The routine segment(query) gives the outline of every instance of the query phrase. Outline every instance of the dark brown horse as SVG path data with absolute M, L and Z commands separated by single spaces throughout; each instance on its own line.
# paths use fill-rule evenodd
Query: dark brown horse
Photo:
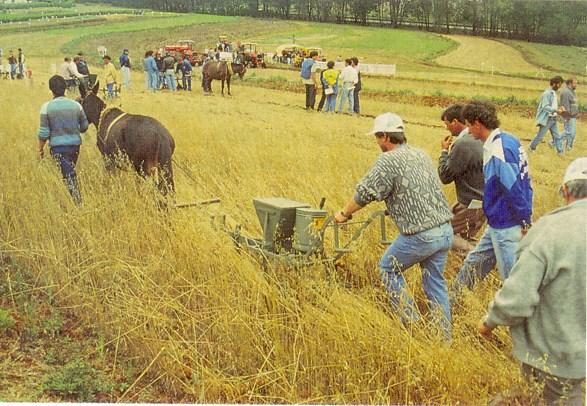
M 172 163 L 172 157 L 175 147 L 174 139 L 166 128 L 154 118 L 142 115 L 128 114 L 117 108 L 106 108 L 106 104 L 96 95 L 99 87 L 99 82 L 94 87 L 81 102 L 89 122 L 95 125 L 97 129 L 97 147 L 111 165 L 119 153 L 126 155 L 137 172 L 142 176 L 156 176 L 159 190 L 165 195 L 169 192 L 174 192 L 174 185 Z
M 229 62 L 223 61 L 209 61 L 202 68 L 204 92 L 212 93 L 211 83 L 213 79 L 221 80 L 222 86 L 222 94 L 224 97 L 224 84 L 226 80 L 228 91 L 228 95 L 231 95 L 230 90 L 230 79 L 233 74 L 238 74 L 241 80 L 246 72 L 246 68 L 243 64 L 237 63 L 230 63 L 230 65 L 232 72 L 229 71 Z

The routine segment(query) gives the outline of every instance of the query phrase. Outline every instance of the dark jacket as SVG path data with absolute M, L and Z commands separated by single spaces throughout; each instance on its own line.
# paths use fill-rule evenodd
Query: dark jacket
M 483 167 L 483 144 L 468 134 L 455 141 L 449 152 L 443 151 L 439 159 L 438 172 L 440 179 L 444 185 L 455 181 L 457 198 L 458 202 L 466 206 L 469 205 L 472 199 L 483 201 L 484 180 Z

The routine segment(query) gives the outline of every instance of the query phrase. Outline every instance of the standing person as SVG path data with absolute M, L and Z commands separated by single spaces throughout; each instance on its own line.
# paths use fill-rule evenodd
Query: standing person
M 360 114 L 360 104 L 359 93 L 362 89 L 362 79 L 359 65 L 359 61 L 357 57 L 351 57 L 353 69 L 354 68 L 357 72 L 357 74 L 358 80 L 353 93 L 354 96 L 354 100 L 353 109 L 355 113 Z
M 479 333 L 490 339 L 493 329 L 500 325 L 509 326 L 512 337 L 514 355 L 521 363 L 522 374 L 531 383 L 538 383 L 541 387 L 540 401 L 548 405 L 583 405 L 581 385 L 585 378 L 586 318 L 587 198 L 587 157 L 573 161 L 567 168 L 560 191 L 567 205 L 549 213 L 540 219 L 520 244 L 519 257 L 507 279 L 489 306 L 487 315 L 479 324 Z
M 157 89 L 160 89 L 165 86 L 164 74 L 165 72 L 165 65 L 163 61 L 164 59 L 159 50 L 156 54 L 155 60 L 158 70 L 158 82 Z
M 188 55 L 185 55 L 183 61 L 181 65 L 182 77 L 182 85 L 184 90 L 191 91 L 191 81 L 193 68 Z
M 74 58 L 74 62 L 76 63 L 77 70 L 79 74 L 83 76 L 80 80 L 80 93 L 84 98 L 86 91 L 90 89 L 90 85 L 89 76 L 90 74 L 89 67 L 86 61 L 82 52 L 78 52 L 77 57 Z
M 79 154 L 80 146 L 82 142 L 80 134 L 85 132 L 88 127 L 88 121 L 82 107 L 79 103 L 64 96 L 67 85 L 64 78 L 55 74 L 49 81 L 49 87 L 53 94 L 54 99 L 42 105 L 40 113 L 40 126 L 38 134 L 38 155 L 41 160 L 44 156 L 44 146 L 48 141 L 51 155 L 60 165 L 61 172 L 69 192 L 76 204 L 80 204 L 82 200 L 75 168 Z
M 330 112 L 334 113 L 336 109 L 336 102 L 338 91 L 338 84 L 339 72 L 334 69 L 335 64 L 334 61 L 329 61 L 327 64 L 327 69 L 323 72 L 322 77 L 322 82 L 324 90 L 326 97 L 326 106 L 323 112 Z
M 25 56 L 21 48 L 18 48 L 18 54 L 17 58 L 18 66 L 18 73 L 17 78 L 22 79 L 24 79 L 25 75 L 25 65 L 26 61 Z
M 17 69 L 17 59 L 14 55 L 12 50 L 9 51 L 8 63 L 10 67 L 10 77 L 13 81 L 16 77 Z
M 146 52 L 144 62 L 144 68 L 146 73 L 147 79 L 147 89 L 154 91 L 158 90 L 159 86 L 158 75 L 159 72 L 157 64 L 153 56 L 153 51 L 150 50 Z
M 120 67 L 122 78 L 122 83 L 125 89 L 129 89 L 131 85 L 131 60 L 129 54 L 129 50 L 125 48 L 119 58 Z
M 107 98 L 111 99 L 114 98 L 115 92 L 115 88 L 117 81 L 117 72 L 115 66 L 111 62 L 110 56 L 106 55 L 103 58 L 104 65 L 103 76 L 103 80 L 106 86 L 107 92 Z
M 382 281 L 389 293 L 392 306 L 406 323 L 414 322 L 419 319 L 418 312 L 406 287 L 403 272 L 418 262 L 422 268 L 423 288 L 446 336 L 450 338 L 451 324 L 451 316 L 446 283 L 443 273 L 453 234 L 450 223 L 451 215 L 447 201 L 441 189 L 441 185 L 430 158 L 423 151 L 410 147 L 407 143 L 402 119 L 394 113 L 384 113 L 375 119 L 373 130 L 368 134 L 374 134 L 378 145 L 382 152 L 375 164 L 357 185 L 354 196 L 343 209 L 335 214 L 335 220 L 339 223 L 343 223 L 350 219 L 351 215 L 373 201 L 385 201 L 389 214 L 399 229 L 400 235 L 386 250 L 379 264 Z
M 322 111 L 324 107 L 326 100 L 326 88 L 323 75 L 325 71 L 326 70 L 319 69 L 319 81 L 321 89 L 321 97 L 317 107 L 316 111 Z
M 351 59 L 346 59 L 345 62 L 346 66 L 342 71 L 340 75 L 339 79 L 342 85 L 340 102 L 338 110 L 341 114 L 348 98 L 349 106 L 349 114 L 354 114 L 354 89 L 358 81 L 358 75 L 356 69 L 353 68 Z
M 529 152 L 534 152 L 539 144 L 542 140 L 547 131 L 550 131 L 558 154 L 562 155 L 564 152 L 563 148 L 562 137 L 559 133 L 557 126 L 557 114 L 560 114 L 563 110 L 559 108 L 556 93 L 563 83 L 562 77 L 557 76 L 550 79 L 550 88 L 544 91 L 540 99 L 536 115 L 536 125 L 539 127 L 538 132 L 532 141 L 529 147 Z
M 451 223 L 454 231 L 453 249 L 462 252 L 469 252 L 475 247 L 474 240 L 486 220 L 482 207 L 470 208 L 472 202 L 480 204 L 483 199 L 484 178 L 483 171 L 483 144 L 469 134 L 467 127 L 461 117 L 463 106 L 459 104 L 450 105 L 442 114 L 441 118 L 450 134 L 441 141 L 441 154 L 439 158 L 438 173 L 442 184 L 449 184 L 454 182 L 456 190 L 457 201 L 452 207 L 453 218 Z
M 560 99 L 562 111 L 561 115 L 563 119 L 564 127 L 565 132 L 564 132 L 566 143 L 566 150 L 569 151 L 573 149 L 574 140 L 576 135 L 576 122 L 578 114 L 578 100 L 576 95 L 577 79 L 572 77 L 572 78 L 567 79 L 565 88 L 561 92 Z
M 489 225 L 475 248 L 467 256 L 457 276 L 457 290 L 464 285 L 471 289 L 476 281 L 484 279 L 496 264 L 502 281 L 508 278 L 515 259 L 516 252 L 520 241 L 531 225 L 532 203 L 532 190 L 528 167 L 527 155 L 516 137 L 501 130 L 495 107 L 491 104 L 477 101 L 466 104 L 461 113 L 472 137 L 483 142 L 484 183 L 483 209 Z
M 175 93 L 176 90 L 176 82 L 174 66 L 175 64 L 175 60 L 173 56 L 172 57 L 168 51 L 163 61 L 164 65 L 165 73 L 165 81 L 168 89 Z
M 318 87 L 318 77 L 316 73 L 317 67 L 316 61 L 318 58 L 318 51 L 312 51 L 306 59 L 302 62 L 300 75 L 305 86 L 306 102 L 306 110 L 313 110 L 315 106 L 316 91 Z

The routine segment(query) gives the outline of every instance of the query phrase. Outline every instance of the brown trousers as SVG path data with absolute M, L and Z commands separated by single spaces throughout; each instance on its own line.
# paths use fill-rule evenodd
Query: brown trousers
M 468 209 L 466 206 L 458 202 L 452 206 L 452 211 L 454 215 L 451 224 L 455 235 L 459 235 L 465 239 L 470 240 L 474 239 L 480 230 L 486 222 L 486 218 L 482 209 Z

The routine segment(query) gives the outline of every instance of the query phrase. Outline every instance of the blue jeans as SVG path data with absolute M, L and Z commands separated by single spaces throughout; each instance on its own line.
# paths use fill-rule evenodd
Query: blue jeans
M 336 110 L 336 104 L 337 94 L 329 94 L 331 95 L 326 95 L 326 101 L 325 105 L 324 112 L 335 112 Z
M 51 155 L 57 162 L 59 164 L 64 181 L 69 192 L 76 204 L 81 204 L 81 194 L 75 168 L 79 154 L 80 146 L 76 145 L 77 146 L 55 146 L 50 148 Z
M 566 143 L 567 149 L 572 149 L 573 147 L 574 141 L 576 134 L 576 118 L 570 118 L 564 120 L 564 135 L 565 133 Z
M 165 73 L 165 78 L 168 89 L 172 91 L 176 91 L 176 80 L 174 71 L 172 69 L 168 69 Z
M 354 112 L 354 88 L 348 88 L 347 85 L 343 85 L 340 89 L 341 97 L 339 106 L 338 111 L 340 113 L 342 112 L 348 98 L 349 104 L 349 113 L 353 114 Z
M 148 74 L 149 84 L 149 88 L 154 91 L 159 89 L 159 72 L 155 71 L 149 71 Z
M 182 78 L 182 82 L 183 90 L 186 90 L 191 91 L 191 76 L 183 76 Z
M 539 125 L 539 129 L 537 134 L 530 144 L 530 148 L 532 151 L 536 150 L 537 145 L 541 142 L 546 133 L 550 130 L 553 140 L 555 146 L 558 153 L 561 154 L 563 153 L 563 146 L 562 137 L 558 130 L 556 117 L 550 117 L 547 122 L 546 126 Z
M 467 255 L 456 279 L 456 286 L 458 290 L 465 284 L 470 290 L 477 281 L 483 280 L 490 271 L 497 265 L 499 274 L 502 281 L 508 278 L 511 270 L 516 260 L 516 252 L 522 236 L 521 231 L 521 226 L 515 226 L 503 229 L 498 229 L 488 226 L 476 247 Z
M 114 97 L 114 83 L 108 83 L 107 85 L 106 83 L 107 91 L 107 98 L 111 99 L 112 98 Z
M 435 314 L 444 333 L 449 339 L 451 332 L 451 317 L 447 286 L 444 277 L 444 267 L 453 238 L 453 230 L 449 222 L 434 228 L 411 235 L 401 235 L 387 249 L 380 261 L 380 272 L 383 283 L 390 296 L 391 306 L 397 311 L 404 322 L 413 322 L 419 319 L 418 311 L 410 294 L 406 289 L 403 271 L 417 263 L 421 265 L 422 270 L 423 288 L 428 298 L 431 308 Z

